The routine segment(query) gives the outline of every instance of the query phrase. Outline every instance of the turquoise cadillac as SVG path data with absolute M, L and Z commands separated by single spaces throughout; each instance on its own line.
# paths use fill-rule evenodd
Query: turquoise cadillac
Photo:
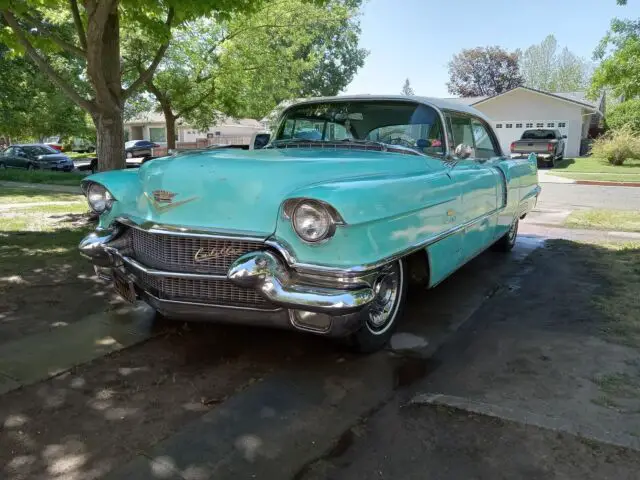
M 519 222 L 534 206 L 540 191 L 534 154 L 527 159 L 512 159 L 504 155 L 489 122 L 479 111 L 454 101 L 402 96 L 359 96 L 316 99 L 296 104 L 285 110 L 269 144 L 261 150 L 216 149 L 186 152 L 144 163 L 139 169 L 99 173 L 86 178 L 82 186 L 91 208 L 100 215 L 98 229 L 81 242 L 80 251 L 93 262 L 100 277 L 112 281 L 117 292 L 128 301 L 144 300 L 162 316 L 276 326 L 346 339 L 357 351 L 368 352 L 384 347 L 402 315 L 409 281 L 433 287 L 490 246 L 506 252 L 514 246 Z

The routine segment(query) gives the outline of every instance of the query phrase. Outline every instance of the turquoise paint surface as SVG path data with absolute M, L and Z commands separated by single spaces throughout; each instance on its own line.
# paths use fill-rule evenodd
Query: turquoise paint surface
M 100 226 L 106 228 L 119 216 L 125 216 L 137 223 L 150 222 L 222 233 L 248 234 L 277 240 L 286 245 L 298 263 L 336 267 L 349 267 L 372 264 L 424 242 L 494 210 L 494 215 L 467 229 L 446 237 L 428 248 L 432 284 L 438 283 L 470 258 L 504 234 L 520 210 L 532 208 L 538 186 L 535 159 L 495 159 L 484 162 L 461 161 L 454 164 L 435 158 L 384 152 L 304 148 L 247 151 L 223 150 L 188 153 L 147 162 L 138 169 L 99 173 L 85 179 L 101 183 L 109 189 L 117 200 L 111 211 L 101 216 Z M 282 215 L 281 206 L 286 199 L 299 197 L 312 198 L 330 203 L 341 215 L 347 224 L 337 227 L 334 237 L 318 244 L 306 244 L 296 235 L 289 220 Z M 176 193 L 172 203 L 187 202 L 163 211 L 153 204 L 150 198 L 156 189 Z M 503 201 L 506 189 L 507 204 Z

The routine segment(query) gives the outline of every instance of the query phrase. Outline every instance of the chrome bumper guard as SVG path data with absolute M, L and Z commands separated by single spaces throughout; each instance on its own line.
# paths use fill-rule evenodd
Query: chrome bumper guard
M 348 288 L 332 288 L 320 282 L 316 284 L 303 284 L 296 281 L 299 277 L 293 272 L 273 253 L 267 250 L 254 251 L 241 256 L 232 264 L 226 276 L 194 273 L 174 272 L 151 269 L 118 251 L 118 237 L 122 231 L 116 230 L 91 233 L 80 242 L 79 249 L 81 254 L 93 263 L 99 276 L 104 279 L 108 278 L 110 269 L 126 267 L 131 272 L 139 297 L 162 313 L 190 316 L 234 317 L 243 322 L 245 315 L 264 318 L 266 324 L 275 324 L 313 331 L 313 328 L 301 327 L 295 320 L 294 310 L 306 311 L 330 315 L 341 322 L 332 321 L 330 331 L 315 332 L 336 335 L 345 334 L 359 327 L 357 312 L 374 299 L 375 294 L 369 285 L 362 284 Z M 152 293 L 142 290 L 135 280 L 136 271 L 150 276 L 219 280 L 227 280 L 245 288 L 252 288 L 280 310 L 263 311 L 240 307 L 229 307 L 210 304 L 174 301 L 157 298 Z M 246 317 L 246 323 L 257 323 Z M 281 309 L 292 309 L 288 312 Z

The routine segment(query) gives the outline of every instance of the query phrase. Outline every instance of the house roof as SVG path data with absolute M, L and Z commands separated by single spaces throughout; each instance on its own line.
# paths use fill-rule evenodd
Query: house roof
M 497 95 L 484 97 L 470 97 L 469 99 L 479 98 L 479 99 L 470 104 L 474 106 L 495 99 L 519 89 L 525 90 L 557 99 L 567 101 L 602 114 L 601 106 L 602 104 L 602 96 L 596 103 L 586 98 L 586 92 L 582 91 L 568 92 L 548 92 L 527 87 L 517 87 L 515 88 Z

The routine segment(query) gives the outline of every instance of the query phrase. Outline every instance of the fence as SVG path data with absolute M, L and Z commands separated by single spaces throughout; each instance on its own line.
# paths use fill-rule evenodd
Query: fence
M 176 149 L 182 150 L 206 148 L 211 145 L 219 144 L 228 145 L 228 144 L 235 145 L 249 145 L 251 141 L 252 136 L 215 136 L 212 138 L 200 138 L 193 142 L 176 142 Z M 160 157 L 168 154 L 168 148 L 164 146 L 153 148 L 153 157 Z

